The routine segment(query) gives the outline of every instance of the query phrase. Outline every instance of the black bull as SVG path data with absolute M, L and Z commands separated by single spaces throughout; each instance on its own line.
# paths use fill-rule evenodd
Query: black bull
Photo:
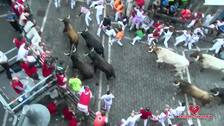
M 114 70 L 112 65 L 105 61 L 104 58 L 103 58 L 93 50 L 91 50 L 88 54 L 88 55 L 93 62 L 95 72 L 97 69 L 98 69 L 104 72 L 106 75 L 107 80 L 108 80 L 112 77 L 116 78 Z
M 87 63 L 82 62 L 78 57 L 76 53 L 75 55 L 71 55 L 71 59 L 73 64 L 73 68 L 74 68 L 78 69 L 81 75 L 81 79 L 83 80 L 93 78 L 94 74 L 94 71 L 91 65 Z
M 89 48 L 87 49 L 92 49 L 93 47 L 96 52 L 104 57 L 104 49 L 101 43 L 91 34 L 87 31 L 83 31 L 81 34 L 81 36 L 85 39 L 87 47 Z

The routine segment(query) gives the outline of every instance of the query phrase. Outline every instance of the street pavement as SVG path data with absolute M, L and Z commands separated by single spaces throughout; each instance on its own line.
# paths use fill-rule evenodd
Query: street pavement
M 100 92 L 101 96 L 109 88 L 115 96 L 111 110 L 109 113 L 109 120 L 112 126 L 116 126 L 122 118 L 128 119 L 127 118 L 132 110 L 138 111 L 140 107 L 150 107 L 152 111 L 155 115 L 163 111 L 166 103 L 175 108 L 178 106 L 178 100 L 185 101 L 184 95 L 177 95 L 174 93 L 178 90 L 172 85 L 172 81 L 179 78 L 174 77 L 175 72 L 170 71 L 174 68 L 168 65 L 164 65 L 160 68 L 157 67 L 155 54 L 147 53 L 147 46 L 143 43 L 137 43 L 133 47 L 130 43 L 135 33 L 126 29 L 124 42 L 124 47 L 120 47 L 115 42 L 112 47 L 108 47 L 108 37 L 105 37 L 104 43 L 106 60 L 109 54 L 111 62 L 115 70 L 116 79 L 108 81 L 103 73 L 101 78 L 98 71 L 94 79 L 85 81 L 83 85 L 89 85 L 94 94 L 94 98 L 91 107 L 94 111 L 98 110 L 97 104 L 99 103 L 98 96 Z M 60 9 L 56 9 L 53 4 L 52 0 L 47 1 L 45 0 L 33 0 L 31 4 L 31 8 L 37 23 L 40 27 L 44 26 L 43 37 L 46 41 L 48 47 L 53 50 L 53 55 L 59 57 L 59 59 L 65 62 L 65 66 L 69 65 L 68 73 L 67 73 L 70 78 L 73 74 L 72 64 L 69 58 L 62 53 L 69 49 L 69 42 L 66 36 L 63 32 L 64 24 L 56 19 L 70 15 L 72 24 L 78 32 L 84 31 L 86 27 L 84 19 L 84 15 L 78 17 L 81 6 L 87 6 L 82 2 L 77 2 L 74 10 L 71 10 L 66 3 L 62 3 L 62 7 Z M 223 75 L 217 71 L 207 70 L 201 73 L 200 71 L 199 64 L 195 63 L 189 65 L 189 73 L 191 82 L 204 90 L 208 90 L 216 85 L 223 87 L 221 79 Z M 204 115 L 209 114 L 214 116 L 213 120 L 201 119 L 201 126 L 223 126 L 224 124 L 223 118 L 224 112 L 223 113 L 224 105 L 213 104 L 208 106 L 202 106 L 199 114 Z M 14 35 L 14 32 L 8 23 L 0 19 L 1 23 L 1 31 L 4 27 L 4 35 L 0 34 L 0 39 L 8 42 L 1 45 L 1 50 L 5 51 L 13 47 L 10 41 Z M 81 59 L 86 62 L 91 62 L 91 60 L 83 55 L 83 54 L 89 50 L 86 48 L 84 39 L 80 35 L 80 43 L 78 47 L 78 53 Z M 103 42 L 103 39 L 96 36 L 97 27 L 95 19 L 95 14 L 90 15 L 93 20 L 89 28 L 90 33 Z M 201 41 L 198 47 L 205 48 L 211 47 L 211 37 L 205 41 Z M 42 25 L 49 1 L 51 1 L 49 8 L 49 12 L 46 18 L 46 24 Z M 180 122 L 187 126 L 187 119 L 178 119 L 172 122 Z M 182 54 L 183 47 L 174 48 L 177 53 Z M 192 51 L 184 51 L 185 54 L 188 59 Z M 111 16 L 113 13 L 109 6 L 107 6 L 107 11 Z M 191 103 L 193 102 L 192 98 L 188 96 L 188 102 Z M 199 126 L 197 120 L 194 118 L 194 125 Z M 183 78 L 187 81 L 187 74 L 183 74 Z M 177 23 L 178 29 L 182 29 L 181 25 Z M 174 37 L 170 42 L 171 48 L 174 40 Z M 7 80 L 5 79 L 3 84 L 8 85 Z M 52 121 L 51 126 L 56 125 L 58 124 Z M 140 121 L 138 126 L 143 126 L 142 121 Z M 0 77 L 4 79 L 5 75 L 2 73 Z M 158 125 L 160 124 L 155 124 L 149 121 L 150 125 Z M 102 86 L 96 86 L 96 83 L 100 83 Z M 200 105 L 200 104 L 196 99 L 196 103 Z M 159 45 L 163 46 L 161 41 Z M 6 90 L 10 89 L 9 85 Z

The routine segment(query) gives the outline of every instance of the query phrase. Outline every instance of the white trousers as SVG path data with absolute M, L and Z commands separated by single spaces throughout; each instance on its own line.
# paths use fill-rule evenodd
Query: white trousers
M 123 46 L 123 45 L 120 40 L 119 40 L 115 38 L 114 37 L 111 41 L 111 44 L 112 46 L 115 41 L 118 45 Z
M 109 104 L 105 102 L 104 103 L 104 109 L 108 112 L 109 112 L 112 105 L 113 104 Z
M 92 0 L 86 0 L 86 4 L 89 6 L 91 1 Z
M 134 38 L 133 39 L 132 45 L 136 45 L 135 44 L 136 41 L 140 41 L 142 39 L 138 36 L 137 36 Z
M 193 43 L 197 43 L 199 41 L 193 40 L 191 40 L 188 44 L 188 49 L 191 50 L 192 48 Z
M 144 126 L 147 126 L 147 123 L 148 119 L 144 119 Z
M 60 7 L 60 0 L 54 0 L 54 4 L 56 8 Z
M 91 17 L 90 19 L 90 14 L 92 13 L 89 12 L 85 14 L 85 21 L 87 26 L 89 26 L 89 21 L 92 21 Z
M 93 1 L 90 6 L 90 8 L 91 8 L 98 4 L 100 2 L 98 1 Z
M 157 40 L 156 39 L 152 37 L 148 37 L 147 42 L 148 45 L 150 46 L 151 45 L 153 40 Z
M 194 19 L 189 23 L 191 24 L 188 24 L 187 28 L 190 28 L 195 25 L 196 21 L 196 19 Z
M 114 29 L 109 29 L 111 30 L 106 30 L 105 34 L 106 33 L 107 36 L 108 34 L 108 37 L 115 37 L 116 35 L 116 33 Z
M 115 15 L 115 21 L 118 21 L 118 19 L 120 16 L 120 12 L 116 12 Z
M 135 24 L 136 23 L 131 23 L 130 31 L 131 30 L 132 30 L 136 24 L 136 29 L 139 29 L 139 25 L 141 25 L 139 23 Z
M 176 37 L 176 41 L 174 45 L 175 46 L 176 46 L 181 43 L 185 41 L 186 39 L 187 38 L 183 35 Z
M 124 31 L 127 25 L 124 25 L 122 21 L 118 21 L 118 25 L 121 25 L 123 31 Z
M 100 23 L 100 18 L 102 14 L 100 14 L 96 13 L 96 19 L 98 26 Z
M 215 50 L 215 54 L 219 54 L 218 53 L 220 50 L 222 45 L 220 43 L 216 43 L 208 50 L 212 51 Z
M 74 7 L 76 4 L 76 0 L 70 0 L 70 3 L 71 9 L 74 9 Z
M 165 36 L 165 35 L 161 38 L 164 39 L 165 37 L 164 43 L 164 45 L 167 49 L 168 47 L 168 42 L 171 37 L 172 36 Z
M 110 5 L 113 10 L 114 7 L 114 0 L 110 0 Z

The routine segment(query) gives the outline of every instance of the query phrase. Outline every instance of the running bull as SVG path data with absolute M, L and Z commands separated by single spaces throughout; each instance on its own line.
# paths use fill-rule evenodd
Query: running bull
M 98 69 L 104 72 L 106 75 L 107 80 L 108 80 L 113 77 L 116 78 L 114 68 L 113 70 L 113 66 L 106 61 L 98 54 L 93 50 L 95 49 L 91 49 L 91 51 L 87 54 L 93 62 L 95 73 L 97 69 Z
M 73 54 L 72 56 L 71 54 L 71 59 L 73 64 L 73 68 L 74 68 L 78 69 L 81 74 L 81 79 L 83 80 L 93 78 L 94 74 L 94 71 L 91 65 L 87 63 L 82 62 L 80 59 L 79 59 L 77 54 Z
M 147 52 L 154 52 L 157 56 L 158 59 L 155 61 L 158 63 L 166 63 L 172 65 L 176 68 L 177 74 L 176 72 L 175 76 L 180 75 L 182 74 L 189 65 L 189 63 L 188 59 L 187 59 L 183 56 L 176 53 L 168 49 L 162 47 L 158 47 L 155 45 L 153 45 L 149 47 L 149 51 Z
M 213 95 L 206 91 L 201 89 L 195 85 L 191 84 L 186 81 L 182 80 L 175 80 L 174 82 L 174 86 L 178 86 L 180 90 L 181 93 L 186 93 L 186 94 L 191 96 L 195 98 L 196 99 L 200 100 L 203 106 L 204 105 L 209 104 L 213 99 L 214 98 Z
M 205 69 L 211 69 L 221 71 L 223 74 L 224 72 L 224 60 L 222 60 L 213 56 L 212 56 L 208 54 L 203 54 L 198 51 L 196 51 L 189 56 L 195 59 L 195 61 L 196 61 L 200 63 L 202 67 L 203 68 L 199 71 L 203 71 Z M 221 79 L 224 80 L 224 78 Z
M 85 39 L 87 47 L 89 48 L 87 49 L 92 49 L 93 47 L 96 52 L 104 57 L 104 49 L 101 43 L 91 34 L 87 31 L 83 31 L 81 34 L 81 36 Z
M 77 47 L 79 43 L 79 37 L 77 32 L 73 26 L 71 24 L 69 18 L 70 20 L 70 15 L 68 16 L 63 19 L 58 18 L 58 20 L 64 23 L 64 28 L 63 33 L 64 31 L 67 35 L 69 39 L 70 43 L 70 51 L 69 53 L 65 53 L 65 55 L 69 55 L 71 51 L 72 52 L 75 52 L 77 49 Z

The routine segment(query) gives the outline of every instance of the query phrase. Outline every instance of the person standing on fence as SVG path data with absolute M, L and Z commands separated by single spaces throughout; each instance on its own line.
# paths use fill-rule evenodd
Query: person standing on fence
M 80 79 L 76 76 L 69 78 L 69 83 L 68 81 L 70 88 L 71 86 L 71 88 L 75 93 L 79 93 L 81 89 L 82 85 L 82 83 Z
M 13 39 L 13 43 L 14 43 L 17 49 L 19 49 L 22 44 L 26 43 L 26 38 L 22 35 L 17 36 L 19 37 L 14 37 Z
M 24 92 L 25 88 L 25 87 L 21 82 L 18 77 L 13 77 L 10 83 L 11 87 L 15 90 L 16 94 L 22 94 Z
M 6 72 L 7 78 L 11 80 L 12 78 L 10 70 L 10 67 L 8 63 L 8 59 L 6 55 L 1 51 L 0 52 L 0 65 L 4 68 Z
M 84 90 L 80 92 L 79 103 L 77 105 L 78 110 L 84 113 L 88 116 L 89 114 L 89 105 L 91 101 L 91 99 L 93 96 L 92 97 L 92 92 L 88 86 L 84 86 Z
M 108 112 L 109 112 L 112 105 L 112 100 L 114 97 L 114 96 L 110 91 L 106 91 L 108 92 L 102 96 L 101 97 L 100 99 L 104 101 L 104 109 Z

